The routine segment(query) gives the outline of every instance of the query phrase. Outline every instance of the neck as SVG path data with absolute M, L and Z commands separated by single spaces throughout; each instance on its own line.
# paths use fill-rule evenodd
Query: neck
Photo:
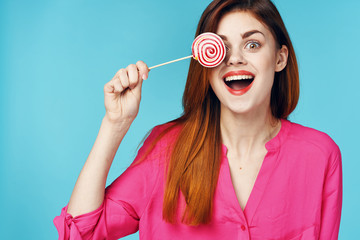
M 250 155 L 255 150 L 260 148 L 264 149 L 266 143 L 276 135 L 280 129 L 280 121 L 272 116 L 270 108 L 265 109 L 254 112 L 242 114 L 236 114 L 223 108 L 222 107 L 220 121 L 221 133 L 223 142 L 232 153 L 232 155 L 243 156 Z

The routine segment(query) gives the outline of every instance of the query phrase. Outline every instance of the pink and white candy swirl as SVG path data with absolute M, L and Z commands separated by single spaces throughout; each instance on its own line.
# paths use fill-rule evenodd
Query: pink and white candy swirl
M 226 54 L 226 50 L 225 45 L 222 39 L 216 34 L 209 32 L 198 35 L 193 42 L 192 47 L 192 55 L 199 63 L 205 67 L 215 67 L 221 64 L 224 59 Z

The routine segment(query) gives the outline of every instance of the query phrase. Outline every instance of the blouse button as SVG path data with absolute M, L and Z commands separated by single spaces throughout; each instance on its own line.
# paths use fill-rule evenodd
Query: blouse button
M 243 225 L 242 224 L 241 228 L 244 232 L 246 229 L 247 228 Z

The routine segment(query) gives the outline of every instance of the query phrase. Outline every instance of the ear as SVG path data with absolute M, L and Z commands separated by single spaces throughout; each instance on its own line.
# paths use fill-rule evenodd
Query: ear
M 275 71 L 278 72 L 282 71 L 286 66 L 287 65 L 288 55 L 288 49 L 286 45 L 282 45 L 281 50 L 280 48 L 277 52 Z

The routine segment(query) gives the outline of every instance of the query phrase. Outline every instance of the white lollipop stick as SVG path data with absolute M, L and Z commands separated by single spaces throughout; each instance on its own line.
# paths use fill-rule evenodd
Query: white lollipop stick
M 166 65 L 171 63 L 187 59 L 193 57 L 192 55 L 190 56 L 189 56 L 181 58 L 167 62 L 153 66 L 148 69 L 151 70 L 151 69 Z

